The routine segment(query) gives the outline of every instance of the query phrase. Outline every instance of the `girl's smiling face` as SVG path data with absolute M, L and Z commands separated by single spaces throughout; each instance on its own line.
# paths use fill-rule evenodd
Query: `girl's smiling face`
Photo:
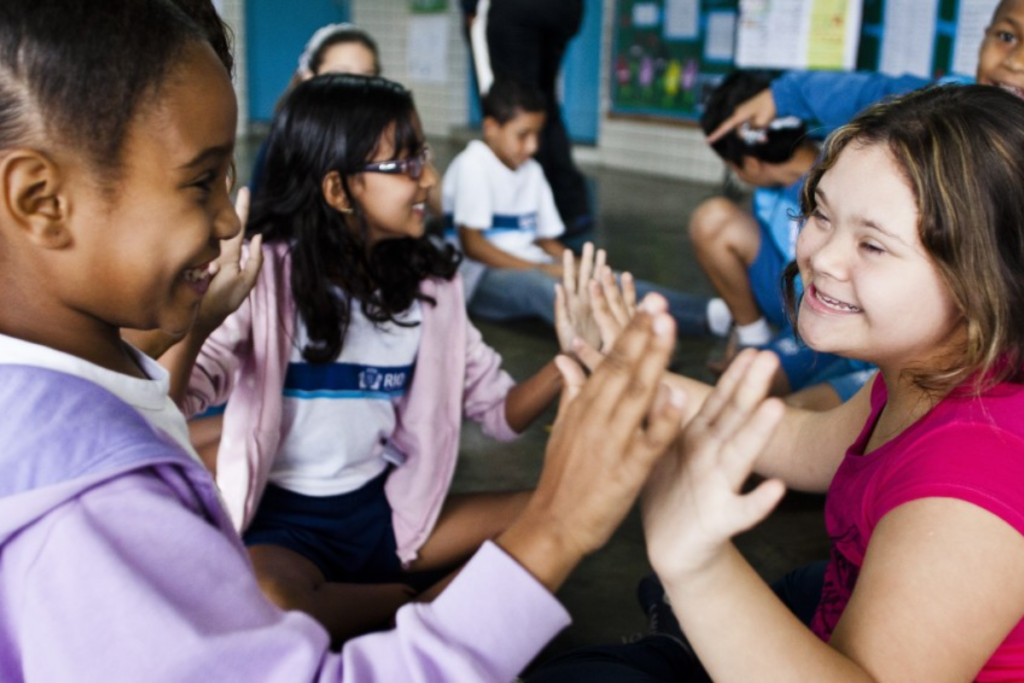
M 172 335 L 183 335 L 190 327 L 209 282 L 209 264 L 219 256 L 219 240 L 235 235 L 240 227 L 228 194 L 227 181 L 234 145 L 236 105 L 228 74 L 208 46 L 197 44 L 186 49 L 183 58 L 157 90 L 157 98 L 141 106 L 127 134 L 120 173 L 112 190 L 103 188 L 83 172 L 69 190 L 76 246 L 68 252 L 61 285 L 66 306 L 108 324 L 139 329 L 160 329 Z
M 801 337 L 815 350 L 843 355 L 876 363 L 884 372 L 931 365 L 953 347 L 963 326 L 963 318 L 948 288 L 919 238 L 917 201 L 905 177 L 884 145 L 863 146 L 853 141 L 840 155 L 834 166 L 825 173 L 815 191 L 815 206 L 800 234 L 797 245 L 797 261 L 805 290 L 799 306 L 798 327 Z
M 372 247 L 381 240 L 409 237 L 418 238 L 424 234 L 426 210 L 429 192 L 437 184 L 438 176 L 432 164 L 428 162 L 422 169 L 418 179 L 406 173 L 386 173 L 367 171 L 350 176 L 349 183 L 352 199 L 361 210 L 367 226 L 367 247 Z M 414 153 L 396 154 L 394 140 L 395 126 L 391 125 L 385 131 L 372 158 L 367 160 L 369 164 L 415 156 L 422 153 L 425 143 Z

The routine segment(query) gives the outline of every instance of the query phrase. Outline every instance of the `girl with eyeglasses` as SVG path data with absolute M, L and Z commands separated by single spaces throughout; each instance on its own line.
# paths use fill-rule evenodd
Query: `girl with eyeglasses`
M 518 386 L 501 368 L 501 360 L 466 318 L 455 250 L 424 236 L 425 198 L 438 179 L 409 90 L 383 78 L 332 74 L 303 82 L 289 95 L 270 134 L 263 190 L 255 198 L 245 233 L 261 239 L 264 265 L 251 295 L 215 330 L 168 357 L 177 396 L 188 415 L 227 401 L 216 474 L 228 508 L 245 541 L 263 591 L 279 606 L 306 611 L 326 626 L 336 644 L 353 635 L 385 625 L 401 605 L 417 597 L 411 575 L 420 575 L 423 585 L 434 583 L 507 527 L 527 503 L 528 492 L 448 495 L 457 456 L 463 415 L 476 420 L 491 437 L 508 441 L 524 430 L 557 396 L 562 381 L 553 361 Z M 436 585 L 418 596 L 424 600 L 435 594 Z

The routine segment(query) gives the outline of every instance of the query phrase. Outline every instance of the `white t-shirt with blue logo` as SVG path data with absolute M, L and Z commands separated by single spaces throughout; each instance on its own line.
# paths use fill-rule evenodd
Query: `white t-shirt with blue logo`
M 449 164 L 442 183 L 442 207 L 449 227 L 462 226 L 483 231 L 487 239 L 498 248 L 521 259 L 536 263 L 550 263 L 555 259 L 534 243 L 539 238 L 558 238 L 565 230 L 555 204 L 552 192 L 540 166 L 535 160 L 529 159 L 516 170 L 509 169 L 484 142 L 475 140 Z M 461 271 L 468 300 L 485 268 L 482 264 L 465 259 Z
M 384 471 L 389 462 L 400 462 L 402 456 L 389 445 L 396 423 L 395 405 L 410 385 L 421 338 L 421 325 L 403 326 L 390 322 L 377 326 L 365 317 L 358 301 L 352 301 L 350 321 L 340 357 L 330 364 L 310 364 L 301 355 L 308 341 L 307 330 L 300 317 L 296 322 L 296 334 L 283 391 L 282 421 L 283 437 L 270 474 L 270 481 L 287 490 L 310 496 L 330 496 L 357 490 Z M 418 301 L 397 319 L 404 323 L 421 322 L 421 309 Z

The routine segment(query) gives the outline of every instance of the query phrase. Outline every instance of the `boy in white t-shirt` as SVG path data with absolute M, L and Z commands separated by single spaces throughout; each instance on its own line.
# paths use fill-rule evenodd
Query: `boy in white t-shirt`
M 541 167 L 532 157 L 538 149 L 539 134 L 545 123 L 545 102 L 541 93 L 529 84 L 513 79 L 498 79 L 483 99 L 483 141 L 472 141 L 449 165 L 442 184 L 442 205 L 448 227 L 452 229 L 467 259 L 461 266 L 469 312 L 481 318 L 502 321 L 536 316 L 554 325 L 554 285 L 562 276 L 561 256 L 565 248 L 558 240 L 565 230 Z M 706 333 L 706 298 L 671 291 L 642 281 L 636 281 L 638 296 L 655 290 L 666 297 L 680 334 L 695 335 Z

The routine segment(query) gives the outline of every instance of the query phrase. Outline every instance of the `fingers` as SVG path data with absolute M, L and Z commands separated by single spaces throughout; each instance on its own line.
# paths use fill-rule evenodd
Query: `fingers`
M 577 283 L 575 273 L 576 266 L 574 256 L 572 250 L 566 249 L 563 253 L 562 284 L 567 294 L 573 295 L 577 293 Z
M 637 292 L 634 278 L 630 272 L 624 272 L 621 277 L 621 291 L 627 314 L 630 318 L 635 314 L 637 306 Z
M 598 282 L 592 282 L 590 286 L 590 296 L 592 315 L 600 333 L 602 351 L 609 349 L 614 345 L 624 326 L 611 311 L 608 299 Z
M 249 188 L 244 186 L 238 189 L 235 202 L 235 211 L 243 228 L 243 232 L 248 219 L 251 197 Z
M 587 287 L 587 284 L 590 280 L 593 273 L 594 259 L 594 245 L 590 242 L 586 242 L 583 247 L 579 267 L 579 274 L 575 290 L 578 294 L 585 295 Z
M 733 523 L 736 534 L 748 530 L 766 518 L 781 500 L 785 492 L 785 486 L 780 480 L 772 479 L 763 482 L 752 491 L 740 497 L 737 502 L 737 507 L 733 513 Z
M 605 356 L 586 341 L 580 338 L 573 339 L 572 348 L 573 353 L 592 373 L 601 364 Z
M 707 143 L 710 145 L 715 143 L 743 123 L 747 119 L 739 117 L 735 112 L 733 115 L 727 118 L 707 136 Z M 740 110 L 737 107 L 737 112 Z
M 715 433 L 721 438 L 731 434 L 738 429 L 749 419 L 752 412 L 760 405 L 767 395 L 778 364 L 778 358 L 772 352 L 744 352 L 744 358 L 735 371 L 730 366 L 729 378 L 722 387 L 721 404 L 716 402 L 717 414 L 708 416 Z M 714 393 L 719 393 L 717 387 Z
M 250 242 L 248 258 L 242 272 L 243 279 L 250 288 L 254 284 L 263 264 L 262 239 L 262 234 L 257 234 L 252 238 Z
M 784 404 L 777 399 L 770 399 L 759 404 L 745 422 L 735 428 L 729 437 L 730 448 L 723 450 L 721 464 L 731 481 L 742 482 L 747 478 L 757 458 L 762 452 L 774 433 L 784 414 Z
M 655 294 L 645 300 L 644 312 L 638 315 L 625 330 L 608 355 L 594 373 L 590 383 L 594 388 L 595 397 L 590 406 L 599 416 L 604 416 L 611 431 L 618 429 L 634 429 L 648 412 L 674 347 L 675 323 L 664 311 L 664 300 Z
M 765 128 L 775 117 L 777 112 L 771 88 L 767 88 L 756 95 L 737 106 L 732 114 L 709 134 L 707 138 L 708 144 L 713 144 L 744 122 L 749 122 L 753 128 Z
M 562 415 L 568 406 L 579 394 L 586 382 L 586 377 L 580 365 L 564 355 L 560 355 L 555 358 L 556 366 L 563 380 L 563 388 L 559 402 L 558 415 Z

